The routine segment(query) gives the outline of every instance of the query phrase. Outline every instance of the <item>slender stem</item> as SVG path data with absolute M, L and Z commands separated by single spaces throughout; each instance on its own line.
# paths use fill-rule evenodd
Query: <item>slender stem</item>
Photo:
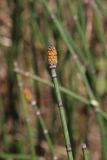
M 26 159 L 31 160 L 32 155 L 31 157 L 31 155 L 17 154 L 3 153 L 1 153 L 0 156 L 0 158 L 7 159 L 5 160 L 10 159 L 19 159 L 17 160 L 21 159 L 28 160 Z
M 31 103 L 36 112 L 36 116 L 37 116 L 39 121 L 42 128 L 47 142 L 49 147 L 49 149 L 52 155 L 53 159 L 54 160 L 58 160 L 58 158 L 55 154 L 55 150 L 53 146 L 52 142 L 47 129 L 46 126 L 46 125 L 43 118 L 42 117 L 37 105 L 34 99 Z
M 66 149 L 68 157 L 69 160 L 73 160 L 73 156 L 70 142 L 70 137 L 69 136 L 67 124 L 66 119 L 64 108 L 62 101 L 59 87 L 56 75 L 56 69 L 55 71 L 56 66 L 54 65 L 50 65 L 51 73 L 52 78 L 54 83 L 54 88 L 56 92 L 57 99 L 59 108 L 60 116 L 63 129 L 65 141 Z
M 32 137 L 33 135 L 33 130 L 30 122 L 29 121 L 29 115 L 28 106 L 26 102 L 24 97 L 21 83 L 19 83 L 20 81 L 20 74 L 17 74 L 17 78 L 19 85 L 20 89 L 19 87 L 20 91 L 20 96 L 22 101 L 24 114 L 26 122 L 26 125 L 28 133 L 30 145 L 31 152 L 32 160 L 36 160 L 37 158 L 36 157 L 34 145 Z M 17 71 L 18 69 L 17 64 L 15 64 L 15 67 Z
M 4 131 L 4 125 L 3 127 L 4 118 L 3 105 L 2 97 L 0 95 L 0 114 L 1 112 L 0 121 L 0 136 L 1 134 L 4 135 L 3 133 Z
M 57 0 L 56 2 L 58 14 L 59 19 L 63 20 L 64 16 L 64 9 L 63 4 L 63 0 Z
M 36 156 L 34 147 L 33 138 L 32 140 L 33 134 L 33 130 L 31 125 L 29 121 L 29 112 L 27 108 L 28 108 L 28 106 L 24 98 L 23 92 L 21 86 L 20 89 L 20 93 L 22 100 L 24 112 L 26 121 L 27 129 L 29 137 L 30 145 L 32 156 L 32 160 L 36 160 L 37 159 Z
M 89 160 L 88 150 L 87 149 L 86 144 L 82 144 L 83 157 L 83 160 Z
M 86 28 L 85 23 L 85 16 L 84 5 L 84 1 L 78 0 L 77 3 L 78 16 L 79 18 L 80 24 L 84 31 L 85 31 Z
M 102 1 L 98 0 L 95 0 L 96 3 L 101 11 L 101 12 L 104 16 L 106 20 L 107 18 L 107 10 L 106 5 L 103 4 Z
M 106 137 L 105 132 L 105 128 L 103 118 L 98 112 L 96 116 L 97 117 L 99 124 L 99 128 L 102 142 L 103 154 L 103 156 L 104 160 L 107 160 L 107 141 L 105 135 Z

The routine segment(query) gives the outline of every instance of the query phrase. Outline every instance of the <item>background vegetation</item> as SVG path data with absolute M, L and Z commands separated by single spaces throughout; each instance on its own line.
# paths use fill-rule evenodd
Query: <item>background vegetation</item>
M 58 64 L 56 70 L 63 103 L 65 111 L 72 149 L 73 155 L 75 160 L 88 160 L 88 155 L 90 160 L 107 160 L 107 76 L 107 46 L 106 42 L 107 36 L 107 4 L 106 0 L 34 0 L 0 0 L 0 160 L 17 160 L 28 159 L 32 160 L 41 159 L 56 159 L 56 155 L 60 159 L 67 159 L 64 140 L 63 131 L 61 124 L 59 113 L 57 105 L 56 95 L 54 91 L 47 59 L 48 48 L 49 44 L 55 45 L 58 53 Z M 86 144 L 88 149 L 85 151 L 89 153 L 84 153 L 84 145 L 81 144 Z

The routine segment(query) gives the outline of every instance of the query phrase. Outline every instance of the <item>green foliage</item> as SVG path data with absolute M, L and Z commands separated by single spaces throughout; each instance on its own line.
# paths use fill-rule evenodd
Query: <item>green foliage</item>
M 7 1 L 1 2 L 0 14 L 1 15 L 0 32 L 0 86 L 1 84 L 0 98 L 0 159 L 21 159 L 30 159 L 35 160 L 40 158 L 57 160 L 57 157 L 65 160 L 67 156 L 65 152 L 61 151 L 65 148 L 63 133 L 65 137 L 65 145 L 71 144 L 72 151 L 68 152 L 68 159 L 81 159 L 87 160 L 89 159 L 100 160 L 98 159 L 107 160 L 107 138 L 106 131 L 107 111 L 106 107 L 107 101 L 107 56 L 106 35 L 107 31 L 106 27 L 107 13 L 107 2 L 98 0 L 91 1 L 91 0 L 84 1 L 78 0 L 35 0 L 22 0 Z M 50 71 L 47 60 L 48 46 L 50 43 L 55 46 L 58 52 L 58 64 L 56 68 L 57 78 L 53 78 L 53 84 L 50 79 Z M 57 110 L 57 101 L 63 103 L 63 107 L 59 107 L 59 116 Z M 24 88 L 27 88 L 27 101 L 24 95 Z M 17 87 L 20 82 L 24 86 Z M 87 149 L 84 144 L 81 149 L 82 143 L 87 144 Z M 14 62 L 18 61 L 18 66 L 15 62 L 15 69 L 14 66 Z M 6 40 L 7 37 L 10 43 L 9 44 Z M 6 9 L 6 17 L 4 13 Z M 35 101 L 35 105 L 31 105 Z M 60 118 L 62 123 L 60 125 Z M 93 138 L 96 134 L 97 136 Z

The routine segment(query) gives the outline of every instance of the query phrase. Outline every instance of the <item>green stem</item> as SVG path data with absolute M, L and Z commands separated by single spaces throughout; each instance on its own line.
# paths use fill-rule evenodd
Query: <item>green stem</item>
M 32 155 L 31 157 L 31 155 L 17 154 L 3 153 L 1 153 L 0 156 L 0 158 L 7 159 L 5 160 L 10 159 L 19 159 L 17 160 L 22 159 L 27 160 L 31 160 Z
M 83 160 L 89 160 L 88 149 L 87 151 L 86 144 L 82 144 L 83 157 Z
M 86 28 L 85 23 L 85 14 L 84 5 L 84 1 L 78 0 L 77 3 L 78 15 L 80 24 L 84 31 L 85 31 L 85 26 Z
M 24 114 L 26 122 L 26 125 L 28 133 L 30 145 L 31 152 L 32 154 L 31 153 L 32 159 L 32 160 L 36 160 L 37 158 L 36 157 L 34 145 L 32 137 L 33 137 L 33 130 L 30 122 L 29 121 L 29 115 L 30 117 L 29 113 L 28 106 L 25 100 L 23 93 L 22 86 L 20 82 L 20 74 L 17 74 L 17 77 L 20 89 L 20 96 L 22 101 Z M 18 70 L 17 67 L 18 66 L 15 66 L 16 70 Z
M 105 136 L 106 132 L 105 134 L 105 128 L 103 118 L 98 112 L 97 115 L 96 115 L 98 120 L 100 133 L 102 142 L 103 154 L 103 156 L 104 160 L 107 160 L 107 141 L 105 137 L 106 135 Z
M 59 108 L 60 116 L 63 129 L 64 136 L 65 140 L 66 149 L 68 157 L 69 160 L 73 160 L 73 156 L 70 142 L 70 139 L 67 126 L 66 118 L 64 108 L 62 101 L 59 87 L 56 75 L 56 69 L 55 71 L 56 66 L 52 65 L 50 67 L 51 71 L 51 75 L 54 83 L 54 87 L 56 94 Z
M 23 92 L 21 86 L 20 88 L 20 93 L 22 101 L 24 111 L 26 122 L 28 133 L 29 137 L 30 145 L 32 156 L 32 160 L 36 160 L 38 158 L 36 158 L 34 145 L 32 137 L 33 137 L 33 132 L 32 127 L 29 121 L 29 115 L 28 106 L 24 98 Z
M 46 126 L 46 125 L 42 117 L 37 105 L 35 101 L 32 101 L 31 103 L 36 112 L 36 114 L 40 123 L 40 124 L 42 128 L 47 142 L 49 147 L 49 149 L 52 155 L 53 159 L 53 160 L 57 160 L 58 158 L 55 154 L 55 150 L 53 146 L 52 142 L 47 129 Z
M 107 10 L 106 5 L 103 4 L 102 1 L 98 0 L 95 0 L 96 4 L 97 4 L 101 11 L 101 12 L 107 21 Z
M 57 0 L 56 2 L 58 14 L 59 19 L 62 20 L 63 20 L 64 16 L 63 18 L 64 14 L 63 1 L 64 0 Z

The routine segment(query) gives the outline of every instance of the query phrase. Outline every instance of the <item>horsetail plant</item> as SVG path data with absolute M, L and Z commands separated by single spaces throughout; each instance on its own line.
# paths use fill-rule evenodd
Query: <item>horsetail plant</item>
M 41 115 L 41 113 L 38 106 L 37 105 L 36 101 L 33 97 L 32 92 L 31 93 L 30 89 L 26 88 L 23 90 L 24 94 L 24 95 L 27 101 L 31 104 L 34 109 L 36 113 L 36 115 L 38 119 L 43 130 L 43 132 L 45 136 L 46 140 L 48 144 L 49 149 L 52 156 L 52 159 L 54 160 L 58 160 L 58 158 L 55 153 L 55 150 L 50 137 L 47 129 L 46 126 L 45 122 Z
M 30 120 L 29 117 L 29 115 L 28 106 L 26 102 L 23 94 L 23 90 L 22 86 L 23 86 L 22 82 L 20 80 L 20 75 L 18 74 L 16 74 L 18 82 L 19 89 L 20 95 L 20 97 L 22 101 L 24 115 L 26 122 L 26 126 L 28 133 L 30 146 L 31 152 L 31 156 L 32 160 L 36 160 L 37 159 L 35 151 L 35 149 L 32 137 L 33 135 L 33 129 L 29 120 Z M 14 70 L 17 71 L 18 71 L 18 65 L 16 61 L 14 64 Z
M 61 95 L 60 92 L 59 85 L 57 79 L 56 69 L 57 61 L 57 52 L 54 46 L 50 46 L 48 49 L 48 59 L 49 67 L 51 71 L 51 76 L 54 84 L 54 88 L 56 92 L 56 95 L 59 109 L 61 121 L 63 129 L 64 136 L 65 140 L 66 149 L 68 158 L 69 160 L 73 160 L 73 156 L 71 146 L 70 139 L 69 135 L 68 130 L 66 119 L 64 108 L 62 101 Z
M 21 92 L 21 96 L 23 99 L 24 104 L 22 105 L 25 105 L 26 104 L 27 106 L 27 102 L 31 102 L 30 103 L 35 110 L 36 112 L 36 116 L 37 116 L 41 126 L 43 130 L 43 132 L 44 134 L 49 147 L 50 152 L 52 156 L 52 159 L 54 160 L 58 160 L 58 158 L 55 154 L 55 152 L 52 142 L 48 133 L 48 130 L 47 129 L 44 121 L 39 110 L 35 100 L 34 101 L 33 95 L 29 89 L 27 88 L 23 88 L 23 83 L 19 83 L 19 85 Z M 31 134 L 32 130 L 30 126 L 29 125 L 28 123 L 27 125 L 28 131 L 30 135 L 29 137 L 31 137 Z M 18 72 L 19 70 L 18 65 L 15 65 L 15 72 Z M 25 117 L 26 115 L 26 120 L 28 116 L 28 112 L 24 112 L 26 113 Z M 17 73 L 17 76 L 19 82 L 19 75 L 21 74 Z M 32 146 L 33 146 L 32 140 L 31 142 Z M 32 150 L 33 154 L 34 153 L 33 151 L 33 147 Z M 25 99 L 26 97 L 26 101 Z M 31 138 L 30 139 L 31 141 Z

